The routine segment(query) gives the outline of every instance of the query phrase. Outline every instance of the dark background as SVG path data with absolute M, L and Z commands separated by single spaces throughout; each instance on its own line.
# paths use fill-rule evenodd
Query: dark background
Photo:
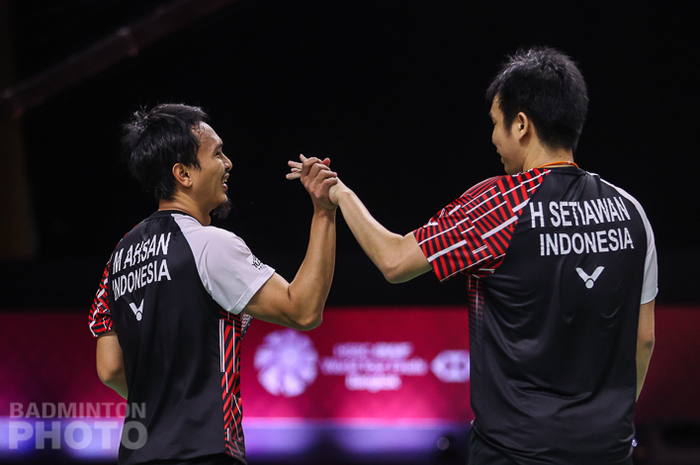
M 216 222 L 243 237 L 256 255 L 291 281 L 304 255 L 312 209 L 302 186 L 285 180 L 286 161 L 302 154 L 332 158 L 332 166 L 385 227 L 403 234 L 420 225 L 477 181 L 502 173 L 502 165 L 490 141 L 491 125 L 483 92 L 507 55 L 530 45 L 550 45 L 567 52 L 578 62 L 589 86 L 589 116 L 575 157 L 580 166 L 631 192 L 644 206 L 656 232 L 660 261 L 660 303 L 697 303 L 698 228 L 696 174 L 700 166 L 696 141 L 698 17 L 666 2 L 527 2 L 286 0 L 234 2 L 141 49 L 139 53 L 25 111 L 21 122 L 33 217 L 38 233 L 38 252 L 32 259 L 0 261 L 0 308 L 77 308 L 89 306 L 106 260 L 120 237 L 157 207 L 140 189 L 119 160 L 120 126 L 136 108 L 164 102 L 182 102 L 204 107 L 234 164 L 229 184 L 234 209 L 227 220 Z M 17 82 L 31 79 L 171 1 L 59 1 L 11 0 L 8 11 Z M 329 305 L 463 303 L 463 279 L 440 284 L 429 274 L 405 285 L 388 285 L 362 252 L 340 220 L 336 277 L 329 299 Z

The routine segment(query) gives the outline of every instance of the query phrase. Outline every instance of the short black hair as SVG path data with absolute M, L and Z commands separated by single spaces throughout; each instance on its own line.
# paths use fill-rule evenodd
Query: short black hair
M 486 93 L 486 98 L 489 106 L 496 97 L 504 117 L 504 122 L 509 128 L 518 113 L 522 111 L 532 120 L 539 138 L 547 146 L 552 149 L 561 148 L 575 151 L 586 117 L 588 105 L 587 89 L 584 79 L 575 62 L 568 56 L 554 48 L 546 47 L 533 47 L 510 56 L 490 85 Z
M 197 155 L 201 141 L 194 131 L 204 122 L 208 121 L 208 116 L 201 108 L 182 104 L 158 104 L 150 110 L 140 109 L 123 126 L 122 144 L 123 154 L 130 172 L 141 184 L 143 188 L 157 199 L 171 199 L 177 190 L 171 168 L 177 163 L 182 163 L 187 166 L 200 167 Z

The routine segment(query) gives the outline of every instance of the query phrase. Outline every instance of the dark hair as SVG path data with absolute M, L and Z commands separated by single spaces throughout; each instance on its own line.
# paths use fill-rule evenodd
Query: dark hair
M 505 126 L 510 127 L 518 113 L 522 111 L 532 120 L 539 138 L 548 148 L 563 148 L 575 151 L 586 116 L 588 104 L 586 84 L 576 64 L 566 55 L 556 49 L 545 47 L 536 47 L 526 50 L 522 50 L 511 56 L 491 83 L 486 94 L 488 105 L 498 96 L 499 108 L 503 113 Z
M 142 109 L 134 113 L 129 121 L 123 125 L 123 135 L 121 139 L 124 157 L 130 172 L 141 184 L 143 188 L 157 199 L 171 199 L 176 190 L 175 181 L 171 169 L 177 162 L 189 166 L 200 167 L 197 155 L 201 141 L 194 131 L 203 122 L 208 120 L 208 116 L 201 108 L 179 104 L 161 104 L 148 111 Z

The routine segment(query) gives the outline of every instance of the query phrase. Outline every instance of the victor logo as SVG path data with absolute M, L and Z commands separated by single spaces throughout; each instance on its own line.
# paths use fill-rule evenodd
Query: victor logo
M 137 321 L 141 321 L 143 309 L 144 301 L 143 299 L 138 307 L 133 303 L 129 303 L 129 305 L 132 311 L 135 315 Z
M 578 267 L 577 266 L 576 270 L 578 274 L 584 282 L 586 287 L 590 289 L 594 287 L 595 282 L 604 270 L 604 266 L 601 266 L 596 268 L 592 275 L 589 276 L 582 268 Z

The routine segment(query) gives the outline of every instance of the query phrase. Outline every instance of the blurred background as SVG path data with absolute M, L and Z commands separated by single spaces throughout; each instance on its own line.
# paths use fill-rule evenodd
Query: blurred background
M 580 166 L 627 190 L 643 204 L 655 230 L 660 265 L 657 350 L 638 411 L 637 463 L 700 463 L 700 406 L 697 399 L 700 317 L 698 224 L 696 175 L 700 167 L 694 124 L 699 94 L 693 67 L 698 48 L 697 16 L 688 2 L 605 2 L 321 1 L 183 0 L 0 0 L 0 160 L 4 175 L 0 184 L 0 367 L 2 371 L 0 416 L 10 416 L 10 404 L 115 401 L 94 376 L 94 343 L 87 328 L 87 313 L 106 260 L 122 235 L 157 207 L 130 177 L 119 156 L 120 125 L 137 109 L 175 101 L 204 107 L 234 164 L 228 185 L 234 208 L 229 218 L 215 222 L 243 237 L 256 255 L 290 280 L 303 259 L 312 209 L 306 193 L 297 183 L 285 181 L 286 161 L 304 155 L 332 158 L 332 166 L 385 227 L 402 234 L 415 229 L 477 181 L 502 173 L 502 165 L 490 141 L 491 125 L 483 93 L 502 62 L 520 47 L 547 45 L 561 49 L 577 60 L 589 86 L 590 108 L 576 157 Z M 398 424 L 395 414 L 302 410 L 278 416 L 250 405 L 250 463 L 339 462 L 338 453 L 358 462 L 391 463 L 411 462 L 462 463 L 471 411 L 408 411 Z M 444 315 L 465 306 L 464 281 L 458 277 L 442 284 L 429 274 L 403 285 L 388 285 L 339 221 L 337 269 L 328 304 L 328 321 L 340 322 L 355 314 L 357 326 L 337 323 L 337 330 L 309 334 L 321 360 L 338 350 L 332 341 L 374 344 L 411 342 L 411 354 L 429 365 L 444 351 L 457 350 L 466 340 L 444 338 Z M 0 429 L 0 461 L 114 460 L 113 456 L 75 458 L 61 452 L 11 449 L 9 422 Z M 262 440 L 276 427 L 283 433 L 278 443 L 313 436 L 317 448 L 282 449 L 272 457 Z M 468 381 L 462 380 L 465 391 L 441 393 L 438 374 L 426 367 L 425 377 L 435 396 L 468 404 Z M 431 330 L 415 334 L 389 318 L 402 307 Z M 341 402 L 372 401 L 391 392 L 345 389 Z M 338 439 L 375 437 L 375 446 L 338 449 Z M 425 386 L 404 381 L 397 393 L 419 396 Z M 423 444 L 407 432 L 429 438 L 422 450 L 401 449 L 401 443 Z M 277 329 L 263 326 L 250 339 L 259 343 Z M 259 389 L 251 359 L 250 392 Z M 292 407 L 305 393 L 287 398 Z M 422 349 L 422 338 L 436 342 Z

